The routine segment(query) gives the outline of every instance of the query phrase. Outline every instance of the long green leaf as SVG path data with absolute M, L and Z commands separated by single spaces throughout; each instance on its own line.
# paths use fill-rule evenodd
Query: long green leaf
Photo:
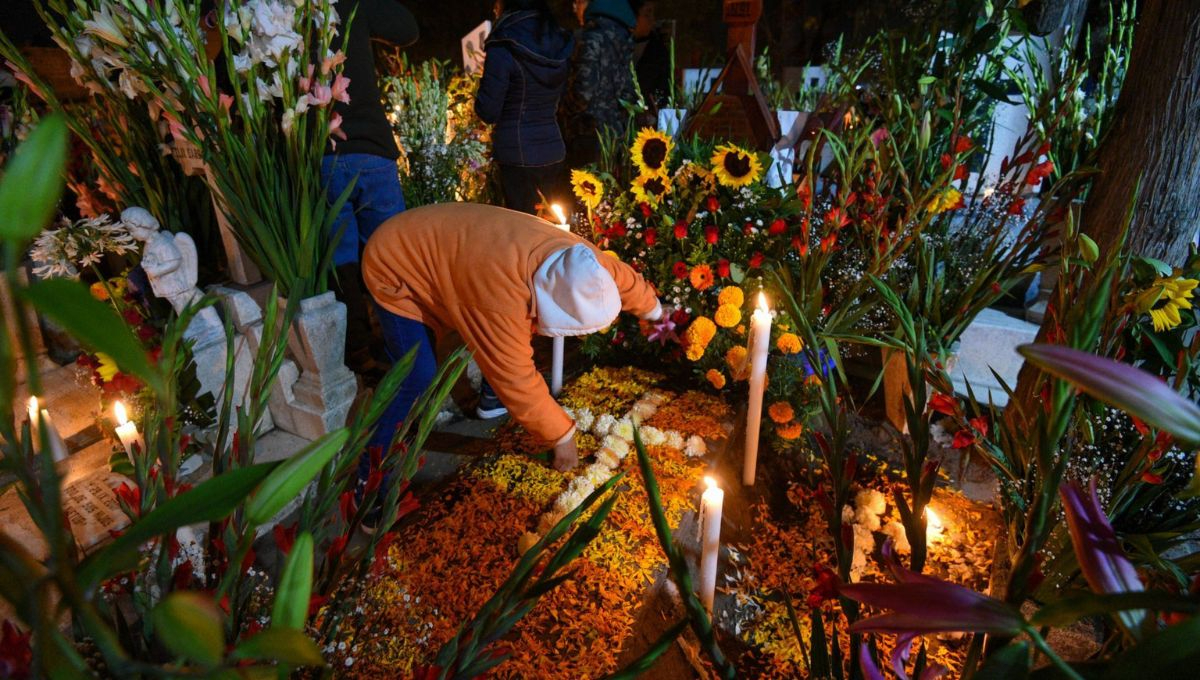
M 297 537 L 288 556 L 278 582 L 272 612 L 272 626 L 298 630 L 302 629 L 306 621 L 312 586 L 313 566 L 313 536 L 305 531 Z
M 1200 665 L 1200 645 L 1195 644 L 1200 637 L 1200 617 L 1194 617 L 1170 627 L 1141 642 L 1113 662 L 1103 676 L 1114 680 L 1129 678 L 1179 678 L 1192 677 Z
M 347 441 L 349 433 L 346 427 L 324 435 L 273 471 L 247 505 L 246 514 L 247 520 L 253 525 L 261 525 L 273 518 L 286 504 L 298 496 L 302 491 L 320 472 L 333 456 Z
M 179 591 L 168 594 L 153 610 L 152 619 L 156 636 L 171 653 L 179 657 L 199 663 L 207 667 L 214 667 L 222 661 L 225 644 L 222 612 L 210 598 L 195 592 Z
M 64 185 L 63 169 L 66 161 L 67 141 L 67 129 L 63 115 L 54 115 L 43 120 L 17 149 L 3 169 L 3 178 L 0 182 L 0 237 L 16 249 L 38 234 L 49 222 L 53 216 Z
M 231 655 L 232 659 L 247 659 L 263 661 L 274 661 L 295 666 L 324 666 L 325 662 L 320 650 L 312 640 L 299 630 L 285 628 L 271 627 L 258 633 L 238 645 Z

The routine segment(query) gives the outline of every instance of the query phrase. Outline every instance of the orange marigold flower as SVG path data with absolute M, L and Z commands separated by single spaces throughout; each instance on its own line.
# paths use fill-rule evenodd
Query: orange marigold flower
M 776 426 L 776 432 L 782 439 L 790 441 L 798 438 L 803 433 L 803 427 L 801 423 L 797 422 L 791 422 Z
M 714 319 L 717 325 L 726 328 L 731 328 L 737 326 L 741 321 L 742 315 L 740 307 L 730 304 L 721 304 L 714 315 Z
M 706 350 L 706 346 L 694 343 L 688 345 L 685 351 L 687 359 L 694 362 L 702 358 Z
M 732 305 L 736 307 L 741 308 L 744 303 L 744 292 L 739 286 L 726 286 L 720 292 L 718 299 L 718 305 Z
M 771 420 L 778 424 L 784 424 L 792 421 L 795 415 L 793 408 L 789 402 L 780 401 L 771 404 L 768 409 L 768 414 Z
M 793 333 L 784 333 L 777 339 L 776 346 L 783 354 L 795 354 L 800 352 L 803 348 L 803 343 L 797 335 Z
M 715 335 L 716 331 L 716 327 L 713 321 L 704 316 L 700 316 L 692 321 L 685 333 L 685 340 L 687 345 L 699 345 L 703 351 Z
M 710 267 L 706 264 L 701 264 L 693 268 L 690 273 L 689 279 L 692 285 L 696 290 L 701 291 L 706 290 L 712 286 L 714 282 L 714 276 Z
M 716 389 L 721 389 L 725 387 L 726 383 L 726 379 L 723 373 L 722 373 L 716 369 L 709 369 L 705 376 L 708 382 Z
M 726 363 L 730 369 L 732 377 L 736 380 L 742 380 L 746 379 L 748 371 L 747 350 L 744 346 L 733 346 L 728 350 L 725 356 Z

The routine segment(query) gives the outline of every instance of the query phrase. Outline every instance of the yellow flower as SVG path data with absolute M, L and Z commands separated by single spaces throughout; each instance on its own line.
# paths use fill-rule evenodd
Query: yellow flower
M 93 298 L 100 301 L 105 301 L 109 299 L 108 291 L 107 290 L 102 282 L 95 282 L 89 287 L 89 291 Z
M 713 321 L 704 316 L 700 316 L 692 321 L 685 333 L 685 340 L 689 346 L 699 346 L 702 352 L 716 334 L 716 327 Z
M 744 346 L 737 345 L 728 350 L 725 356 L 726 363 L 730 370 L 732 377 L 736 380 L 742 380 L 746 379 L 748 371 L 747 350 Z
M 115 375 L 120 371 L 114 359 L 110 356 L 101 352 L 97 352 L 96 357 L 98 364 L 97 371 L 103 381 L 107 382 L 112 380 Z
M 703 291 L 711 287 L 714 282 L 714 277 L 711 268 L 706 264 L 701 264 L 693 268 L 690 273 L 689 279 L 693 287 L 699 291 Z
M 671 192 L 671 184 L 669 178 L 661 175 L 647 174 L 641 174 L 632 182 L 631 190 L 639 201 L 656 205 L 663 195 Z
M 776 427 L 776 432 L 782 439 L 790 441 L 797 439 L 803 433 L 803 426 L 798 422 L 792 422 L 785 424 L 781 424 Z
M 784 333 L 777 339 L 776 346 L 783 354 L 795 354 L 799 352 L 803 349 L 803 343 L 797 335 L 792 333 Z
M 731 304 L 721 304 L 714 315 L 714 319 L 717 325 L 726 328 L 732 328 L 736 326 L 740 323 L 742 315 L 739 307 Z
M 934 197 L 930 202 L 927 209 L 934 214 L 938 214 L 958 207 L 962 200 L 962 194 L 958 190 L 951 187 L 946 189 Z
M 1177 277 L 1160 277 L 1149 287 L 1135 297 L 1135 306 L 1138 312 L 1150 314 L 1155 333 L 1176 328 L 1182 321 L 1179 309 L 1191 309 L 1194 291 L 1200 280 Z
M 714 388 L 719 390 L 725 387 L 726 383 L 725 375 L 716 369 L 709 369 L 705 376 L 707 380 Z
M 734 286 L 726 286 L 721 291 L 718 298 L 718 305 L 732 305 L 740 308 L 744 303 L 744 293 L 741 288 Z
M 732 144 L 725 144 L 717 147 L 711 159 L 713 170 L 719 183 L 727 188 L 737 188 L 751 184 L 759 179 L 763 170 L 762 165 L 756 154 Z
M 823 384 L 822 381 L 818 375 L 814 373 L 815 374 L 810 375 L 805 379 L 804 384 L 807 386 L 819 386 Z
M 707 348 L 705 345 L 701 345 L 697 343 L 693 343 L 688 345 L 685 352 L 687 359 L 694 362 L 702 358 Z
M 671 153 L 673 148 L 673 143 L 670 137 L 653 128 L 645 127 L 638 134 L 631 149 L 632 159 L 640 174 L 666 176 Z
M 795 414 L 792 406 L 789 402 L 780 401 L 771 404 L 768 408 L 768 414 L 771 420 L 778 424 L 784 424 L 792 420 Z
M 603 197 L 603 184 L 595 175 L 587 171 L 575 169 L 571 173 L 571 181 L 574 194 L 591 210 L 595 210 L 598 206 Z

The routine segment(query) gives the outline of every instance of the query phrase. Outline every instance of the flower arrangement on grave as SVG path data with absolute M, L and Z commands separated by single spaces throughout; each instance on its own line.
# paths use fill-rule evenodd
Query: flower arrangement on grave
M 489 190 L 490 154 L 487 129 L 474 112 L 474 99 L 480 77 L 455 72 L 448 63 L 431 60 L 414 67 L 402 58 L 397 68 L 398 74 L 383 77 L 383 88 L 389 108 L 388 114 L 401 152 L 399 163 L 401 182 L 408 206 L 458 201 L 485 202 Z

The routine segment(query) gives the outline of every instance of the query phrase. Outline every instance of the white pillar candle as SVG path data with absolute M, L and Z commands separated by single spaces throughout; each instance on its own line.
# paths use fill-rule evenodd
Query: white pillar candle
M 716 485 L 716 480 L 711 477 L 705 477 L 707 488 L 701 497 L 701 550 L 699 584 L 699 596 L 703 605 L 711 614 L 714 602 L 720 541 L 720 533 L 724 492 Z
M 65 442 L 55 426 L 47 409 L 39 408 L 39 403 L 36 396 L 31 396 L 28 401 L 28 412 L 31 428 L 32 445 L 35 451 L 40 450 L 41 440 L 40 433 L 44 427 L 52 459 L 57 462 L 68 458 L 68 452 Z
M 552 346 L 552 358 L 550 391 L 553 396 L 557 397 L 562 390 L 565 343 L 565 337 L 553 337 Z M 551 209 L 558 220 L 557 227 L 564 231 L 570 232 L 570 226 L 561 207 L 557 204 L 552 204 Z
M 765 295 L 760 292 L 758 299 L 758 306 L 752 316 L 749 355 L 750 366 L 749 387 L 749 401 L 747 417 L 743 477 L 743 484 L 749 486 L 754 484 L 766 377 L 767 360 L 769 351 L 772 319 L 770 311 L 767 306 Z
M 139 450 L 144 450 L 144 443 L 137 429 L 136 424 L 128 419 L 125 406 L 118 400 L 114 405 L 114 412 L 117 422 L 116 433 L 132 464 L 134 460 L 134 445 L 137 444 Z

